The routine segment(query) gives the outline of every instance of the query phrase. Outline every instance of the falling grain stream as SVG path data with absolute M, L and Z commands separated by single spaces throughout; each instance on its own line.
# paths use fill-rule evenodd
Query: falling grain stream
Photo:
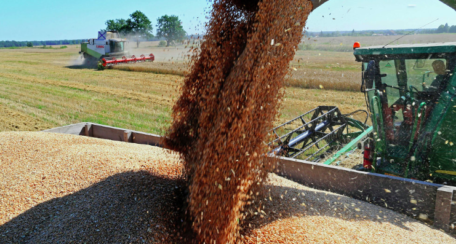
M 306 0 L 286 0 L 282 1 L 266 0 L 259 2 L 216 0 L 213 5 L 212 15 L 200 52 L 194 56 L 191 72 L 186 77 L 181 96 L 173 109 L 173 124 L 169 130 L 167 142 L 168 146 L 180 152 L 184 160 L 189 189 L 188 198 L 188 211 L 192 220 L 192 227 L 199 243 L 233 243 L 239 238 L 239 223 L 245 219 L 243 211 L 247 204 L 254 202 L 257 190 L 266 177 L 266 163 L 261 156 L 267 152 L 263 142 L 267 140 L 267 133 L 277 115 L 282 95 L 283 81 L 301 38 L 306 19 L 312 8 L 311 2 Z

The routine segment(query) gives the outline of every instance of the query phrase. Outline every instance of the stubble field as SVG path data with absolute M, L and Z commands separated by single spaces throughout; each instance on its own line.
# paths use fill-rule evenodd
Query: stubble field
M 130 53 L 155 53 L 156 62 L 121 66 L 115 69 L 101 71 L 88 67 L 84 67 L 78 53 L 80 46 L 74 45 L 64 49 L 42 49 L 38 48 L 18 49 L 0 49 L 0 119 L 0 131 L 35 131 L 80 122 L 91 122 L 159 134 L 163 134 L 164 130 L 170 123 L 170 116 L 173 104 L 179 93 L 179 88 L 183 81 L 183 75 L 187 68 L 185 56 L 190 54 L 184 46 L 164 48 L 157 47 L 155 42 L 141 43 L 140 49 L 132 49 Z M 359 71 L 356 71 L 357 64 L 350 53 L 343 53 L 312 51 L 299 51 L 291 65 L 292 69 L 287 80 L 286 96 L 278 123 L 297 116 L 320 105 L 337 105 L 344 114 L 365 107 L 362 93 L 350 91 L 336 91 L 338 85 L 344 90 L 348 83 L 355 87 L 359 86 Z M 333 88 L 328 83 L 336 84 Z

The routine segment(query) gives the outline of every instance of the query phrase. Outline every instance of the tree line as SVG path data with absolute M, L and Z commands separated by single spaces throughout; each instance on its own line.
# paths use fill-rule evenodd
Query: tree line
M 447 22 L 445 25 L 440 25 L 437 29 L 425 30 L 423 31 L 427 31 L 429 33 L 434 33 L 438 34 L 443 33 L 456 33 L 456 25 L 449 26 Z
M 350 36 L 361 36 L 384 35 L 386 36 L 391 35 L 403 35 L 408 34 L 412 32 L 422 34 L 431 34 L 452 33 L 456 33 L 456 25 L 451 26 L 447 24 L 441 25 L 437 28 L 427 29 L 415 30 L 411 29 L 399 30 L 372 30 L 354 31 L 356 30 L 348 31 L 330 31 L 322 32 L 324 31 L 318 32 L 306 32 L 305 35 L 315 37 L 317 36 L 322 37 L 327 37 Z
M 187 34 L 183 28 L 181 20 L 176 15 L 164 15 L 157 19 L 157 28 L 156 35 L 153 34 L 153 30 L 152 23 L 146 15 L 140 11 L 136 11 L 127 19 L 118 19 L 106 21 L 106 28 L 101 31 L 116 31 L 123 37 L 136 41 L 138 47 L 140 41 L 161 40 L 166 40 L 166 46 L 168 46 L 174 42 L 180 42 L 187 38 Z M 0 47 L 27 47 L 40 46 L 63 45 L 79 44 L 88 40 L 86 39 L 82 39 L 80 40 L 65 40 L 43 41 L 0 41 Z
M 42 46 L 61 45 L 65 45 L 80 44 L 81 42 L 88 41 L 85 39 L 79 39 L 75 40 L 60 40 L 40 41 L 0 41 L 0 48 L 19 47 L 25 47 Z
M 140 11 L 136 11 L 131 14 L 129 19 L 118 19 L 106 21 L 106 29 L 101 31 L 117 31 L 121 36 L 135 39 L 138 47 L 141 40 L 148 40 L 152 38 L 162 39 L 166 40 L 167 46 L 174 42 L 182 42 L 186 37 L 186 33 L 182 26 L 182 23 L 176 15 L 164 15 L 157 19 L 157 29 L 156 36 L 154 36 L 153 31 L 152 23 L 146 15 Z

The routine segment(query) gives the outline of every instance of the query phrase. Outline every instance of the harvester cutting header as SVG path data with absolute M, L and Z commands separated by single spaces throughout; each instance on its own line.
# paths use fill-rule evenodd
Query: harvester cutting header
M 134 63 L 139 62 L 154 61 L 154 55 L 150 54 L 149 56 L 141 55 L 137 58 L 134 54 L 130 58 L 126 58 L 129 56 L 129 52 L 125 50 L 127 39 L 120 38 L 117 32 L 113 31 L 108 32 L 104 31 L 100 31 L 98 34 L 98 39 L 90 39 L 86 42 L 81 43 L 81 51 L 78 53 L 82 54 L 85 61 L 85 63 L 93 63 L 98 62 L 98 68 L 103 69 L 106 67 L 124 63 Z

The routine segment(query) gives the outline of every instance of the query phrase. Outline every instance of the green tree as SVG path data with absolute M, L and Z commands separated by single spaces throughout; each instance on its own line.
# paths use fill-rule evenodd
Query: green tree
M 445 25 L 440 25 L 437 29 L 436 33 L 437 31 L 437 33 L 441 33 L 445 32 Z
M 164 37 L 167 43 L 167 46 L 169 46 L 171 42 L 176 41 L 183 41 L 186 35 L 186 33 L 182 26 L 182 24 L 178 17 L 173 15 L 169 16 L 165 15 L 157 19 L 157 37 L 160 38 Z
M 456 25 L 454 25 L 450 27 L 449 30 L 450 33 L 456 33 Z
M 139 47 L 139 44 L 142 39 L 149 39 L 153 37 L 152 31 L 153 29 L 151 22 L 145 14 L 140 11 L 136 11 L 131 14 L 129 19 L 125 20 L 126 19 L 122 19 L 110 20 L 106 21 L 106 31 L 116 31 L 123 36 L 130 36 L 135 39 L 137 43 L 137 47 Z
M 124 27 L 126 24 L 126 20 L 124 19 L 117 19 L 115 20 L 110 20 L 106 21 L 106 30 L 109 31 L 116 31 L 120 33 L 121 33 L 124 28 Z
M 27 42 L 27 47 L 33 47 L 33 43 L 31 42 Z
M 148 39 L 153 37 L 152 31 L 153 29 L 151 21 L 148 18 L 145 14 L 140 11 L 135 11 L 135 12 L 131 14 L 129 19 L 126 20 L 126 24 L 124 26 L 121 30 L 121 31 L 133 36 L 136 38 L 137 46 L 138 48 L 141 39 Z
M 447 22 L 444 27 L 444 33 L 448 33 L 450 28 Z
M 163 40 L 160 41 L 158 46 L 161 47 L 165 47 L 167 44 L 167 42 Z

